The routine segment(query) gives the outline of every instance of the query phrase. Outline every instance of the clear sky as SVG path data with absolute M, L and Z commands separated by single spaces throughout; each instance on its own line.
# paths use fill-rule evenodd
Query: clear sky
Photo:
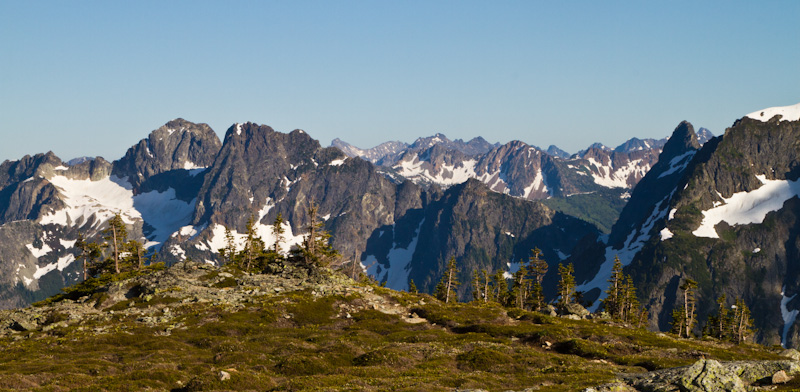
M 632 137 L 665 137 L 684 119 L 719 134 L 736 119 L 757 109 L 800 103 L 800 1 L 463 1 L 124 1 L 0 1 L 0 161 L 51 150 L 65 160 L 82 155 L 119 159 L 128 147 L 174 117 L 209 124 L 222 136 L 233 122 L 253 121 L 286 132 L 300 127 L 327 146 L 335 136 L 364 148 L 389 140 L 407 141 L 441 132 L 453 139 L 481 136 L 494 143 L 518 139 L 544 148 L 553 143 L 572 153 L 596 141 L 614 146 Z

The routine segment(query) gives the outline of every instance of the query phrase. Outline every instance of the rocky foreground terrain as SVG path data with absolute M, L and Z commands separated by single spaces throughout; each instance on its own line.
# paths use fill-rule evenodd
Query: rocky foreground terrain
M 392 291 L 366 280 L 356 281 L 330 270 L 309 270 L 289 264 L 277 274 L 255 274 L 188 261 L 167 268 L 159 265 L 113 277 L 93 279 L 30 307 L 0 312 L 0 389 L 37 391 L 140 390 L 198 391 L 203 390 L 443 391 L 468 390 L 499 391 L 654 391 L 791 390 L 800 386 L 798 352 L 748 344 L 736 345 L 711 339 L 687 340 L 610 321 L 601 315 L 592 315 L 581 308 L 561 314 L 552 309 L 546 314 L 475 303 L 445 304 L 427 295 Z

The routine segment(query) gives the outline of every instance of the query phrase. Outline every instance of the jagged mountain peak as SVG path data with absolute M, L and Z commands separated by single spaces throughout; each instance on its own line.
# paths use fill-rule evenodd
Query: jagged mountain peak
M 151 132 L 149 136 L 130 148 L 123 158 L 113 163 L 112 174 L 122 178 L 126 178 L 135 187 L 155 175 L 169 171 L 179 169 L 191 170 L 202 169 L 210 165 L 221 147 L 221 143 L 217 135 L 206 123 L 195 123 L 179 118 L 171 121 Z
M 698 150 L 701 146 L 698 140 L 698 136 L 694 131 L 693 125 L 689 122 L 684 120 L 677 126 L 663 148 L 661 161 L 665 158 L 672 158 L 682 154 L 689 150 Z
M 635 137 L 628 140 L 614 149 L 614 151 L 619 152 L 624 152 L 628 153 L 630 152 L 654 149 L 659 149 L 663 147 L 667 140 L 666 138 L 658 140 L 650 138 L 644 139 L 640 139 Z
M 560 158 L 565 159 L 570 157 L 570 154 L 567 152 L 554 145 L 550 145 L 545 152 L 549 155 Z
M 714 136 L 712 132 L 706 128 L 702 127 L 697 131 L 697 134 L 698 142 L 702 145 L 714 138 Z

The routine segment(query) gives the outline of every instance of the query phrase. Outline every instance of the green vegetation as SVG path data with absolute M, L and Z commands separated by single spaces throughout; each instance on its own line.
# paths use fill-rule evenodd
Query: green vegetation
M 577 390 L 613 380 L 620 373 L 630 373 L 691 364 L 701 357 L 724 360 L 745 359 L 778 359 L 777 355 L 763 346 L 730 343 L 712 338 L 688 340 L 672 335 L 656 334 L 613 320 L 569 320 L 519 308 L 506 308 L 495 302 L 445 303 L 425 294 L 397 292 L 371 284 L 350 282 L 337 293 L 322 295 L 311 285 L 293 291 L 251 295 L 241 306 L 179 300 L 186 290 L 168 287 L 152 295 L 124 300 L 99 311 L 103 317 L 68 323 L 66 313 L 48 312 L 46 325 L 38 329 L 12 333 L 0 339 L 0 390 L 154 390 L 205 391 L 209 390 L 450 391 L 456 388 L 500 391 L 533 388 L 543 391 Z M 246 276 L 230 265 L 221 271 L 210 269 L 197 281 L 210 287 Z M 172 314 L 172 319 L 160 324 L 144 323 L 130 309 L 155 310 L 157 314 Z M 89 297 L 104 290 L 90 279 L 73 292 Z M 218 290 L 224 292 L 251 290 L 239 284 Z M 221 370 L 231 377 L 222 381 Z
M 617 220 L 628 199 L 623 197 L 625 191 L 618 188 L 613 189 L 600 189 L 594 192 L 585 194 L 578 194 L 565 197 L 553 197 L 545 200 L 541 200 L 542 203 L 555 210 L 578 218 L 593 224 L 601 231 L 606 234 L 610 232 L 613 225 Z

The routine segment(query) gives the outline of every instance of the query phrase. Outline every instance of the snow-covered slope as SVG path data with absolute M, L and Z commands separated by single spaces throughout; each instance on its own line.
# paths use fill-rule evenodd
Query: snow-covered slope
M 794 105 L 779 107 L 773 107 L 757 111 L 746 115 L 746 117 L 766 122 L 776 115 L 780 115 L 782 116 L 780 121 L 796 121 L 800 120 L 800 103 Z

